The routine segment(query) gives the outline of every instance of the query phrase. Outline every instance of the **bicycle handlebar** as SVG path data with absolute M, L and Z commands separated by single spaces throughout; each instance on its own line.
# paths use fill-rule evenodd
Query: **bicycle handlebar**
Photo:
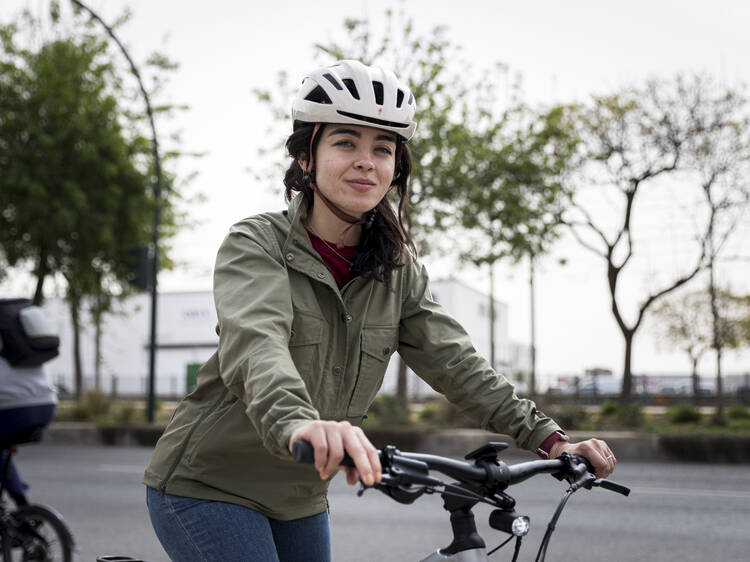
M 535 460 L 509 465 L 501 461 L 487 462 L 478 461 L 476 465 L 462 461 L 435 455 L 400 451 L 390 446 L 378 451 L 384 474 L 393 467 L 432 469 L 462 482 L 498 490 L 503 490 L 510 486 L 524 481 L 540 473 L 558 473 L 565 471 L 561 478 L 567 476 L 579 480 L 593 471 L 589 462 L 584 457 L 570 456 L 564 459 Z M 297 462 L 314 464 L 314 449 L 308 441 L 298 440 L 293 444 L 292 455 Z M 627 495 L 628 489 L 613 482 L 598 479 L 597 484 L 606 489 Z M 351 457 L 346 453 L 340 465 L 353 467 L 354 463 Z
M 453 531 L 453 541 L 446 549 L 438 550 L 441 559 L 456 559 L 451 555 L 460 552 L 477 552 L 483 561 L 484 543 L 477 533 L 471 510 L 479 501 L 497 507 L 490 515 L 490 527 L 516 536 L 516 547 L 513 561 L 517 560 L 522 538 L 529 530 L 529 519 L 515 512 L 516 501 L 504 491 L 510 486 L 524 481 L 540 473 L 550 473 L 559 480 L 568 480 L 569 486 L 550 521 L 535 560 L 544 562 L 550 539 L 563 508 L 573 493 L 582 488 L 601 487 L 627 496 L 630 490 L 626 487 L 610 481 L 596 478 L 591 465 L 585 458 L 571 455 L 566 452 L 556 459 L 536 460 L 509 465 L 497 458 L 499 453 L 508 446 L 504 443 L 491 442 L 465 456 L 474 463 L 434 455 L 399 451 L 393 446 L 387 446 L 378 452 L 382 468 L 382 481 L 371 486 L 362 486 L 359 496 L 368 488 L 375 488 L 401 503 L 410 504 L 426 492 L 434 493 L 440 489 L 445 509 L 451 513 L 451 524 Z M 293 443 L 292 456 L 298 462 L 314 464 L 314 449 L 308 441 L 298 440 Z M 430 475 L 430 469 L 454 478 L 459 482 L 446 483 Z M 346 453 L 340 465 L 355 466 L 352 458 Z

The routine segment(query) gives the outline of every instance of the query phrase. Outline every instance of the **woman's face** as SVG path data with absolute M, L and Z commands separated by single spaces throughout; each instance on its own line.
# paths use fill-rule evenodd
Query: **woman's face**
M 315 181 L 320 191 L 337 206 L 352 216 L 358 217 L 374 208 L 386 194 L 392 182 L 395 168 L 396 136 L 389 132 L 364 126 L 357 126 L 346 124 L 331 124 L 324 127 L 315 153 Z

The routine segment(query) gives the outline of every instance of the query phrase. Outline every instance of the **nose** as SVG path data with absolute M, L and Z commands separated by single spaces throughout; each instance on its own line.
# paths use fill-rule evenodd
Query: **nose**
M 372 170 L 374 167 L 374 163 L 371 154 L 369 150 L 365 150 L 360 152 L 354 164 L 355 168 L 365 170 Z

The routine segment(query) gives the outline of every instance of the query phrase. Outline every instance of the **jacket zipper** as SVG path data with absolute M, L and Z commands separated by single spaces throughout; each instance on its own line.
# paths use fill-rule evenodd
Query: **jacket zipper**
M 200 426 L 207 416 L 218 408 L 221 403 L 224 399 L 228 391 L 229 390 L 225 388 L 220 396 L 216 401 L 198 420 L 191 429 L 181 445 L 180 452 L 171 466 L 165 477 L 159 485 L 159 490 L 162 495 L 166 494 L 166 489 L 168 481 L 182 459 L 185 453 L 188 444 L 195 430 Z

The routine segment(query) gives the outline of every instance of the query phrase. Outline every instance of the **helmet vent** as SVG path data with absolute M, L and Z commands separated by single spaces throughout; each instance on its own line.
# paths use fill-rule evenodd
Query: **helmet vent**
M 383 84 L 377 80 L 372 82 L 375 99 L 377 105 L 383 105 Z
M 407 103 L 407 105 L 411 106 L 412 105 L 414 104 L 414 97 L 412 93 L 410 93 L 409 99 Z
M 331 100 L 322 87 L 316 86 L 304 99 L 315 103 L 328 104 L 332 104 Z
M 360 97 L 355 84 L 353 80 L 346 78 L 348 79 L 343 79 L 343 82 L 346 87 L 354 98 L 358 100 L 360 99 Z
M 324 79 L 325 78 L 338 90 L 342 90 L 343 88 L 342 87 L 336 79 L 329 73 L 327 73 L 323 74 Z
M 396 107 L 400 109 L 403 102 L 404 96 L 404 92 L 400 89 L 397 90 L 397 94 Z
M 363 122 L 375 124 L 376 125 L 389 127 L 394 128 L 405 129 L 409 127 L 409 124 L 399 123 L 375 118 L 363 115 L 360 115 L 340 110 L 337 110 L 337 113 L 343 116 L 358 120 Z

